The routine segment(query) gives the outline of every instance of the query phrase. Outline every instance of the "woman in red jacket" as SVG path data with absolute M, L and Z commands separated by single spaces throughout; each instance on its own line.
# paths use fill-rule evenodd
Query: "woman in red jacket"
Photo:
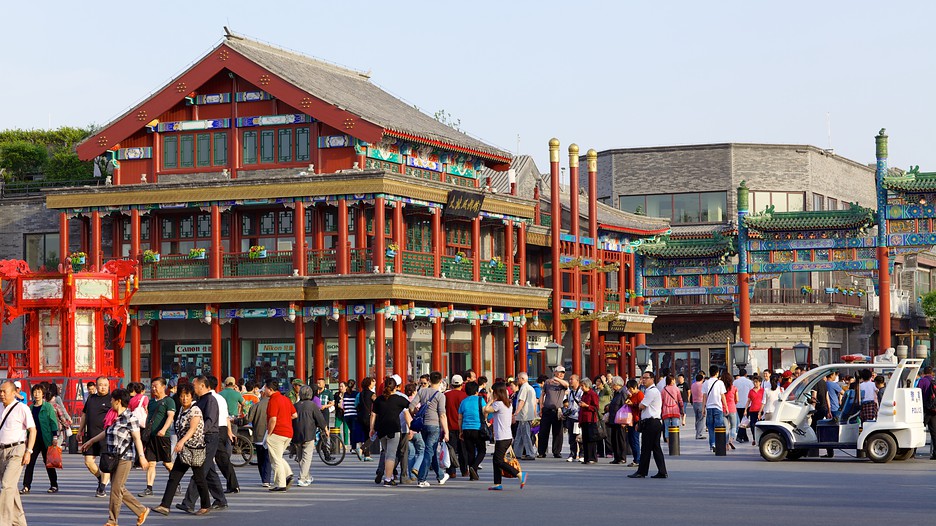
M 586 377 L 582 379 L 581 384 L 583 392 L 579 406 L 579 424 L 581 428 L 584 445 L 584 458 L 585 464 L 597 464 L 597 445 L 599 440 L 597 422 L 598 424 L 599 399 L 597 394 L 592 388 L 592 381 Z

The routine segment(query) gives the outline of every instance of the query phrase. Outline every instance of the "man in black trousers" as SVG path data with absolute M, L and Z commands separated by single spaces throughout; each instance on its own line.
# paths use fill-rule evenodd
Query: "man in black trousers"
M 561 458 L 562 438 L 562 423 L 560 416 L 563 401 L 569 388 L 569 383 L 564 380 L 565 370 L 564 366 L 557 366 L 553 372 L 554 377 L 544 382 L 541 390 L 540 405 L 541 420 L 538 438 L 538 457 L 545 459 L 550 431 L 553 435 L 552 452 L 555 458 Z
M 213 395 L 208 378 L 200 375 L 193 380 L 193 386 L 198 399 L 195 403 L 201 410 L 204 420 L 204 430 L 206 446 L 206 458 L 204 466 L 208 488 L 213 500 L 212 508 L 217 509 L 227 508 L 227 502 L 219 476 L 215 468 L 215 458 L 219 448 L 219 419 L 221 417 L 218 404 Z M 198 493 L 194 480 L 190 482 L 182 503 L 176 505 L 177 508 L 190 513 L 194 513 L 196 500 Z M 227 419 L 227 414 L 222 416 Z
M 641 456 L 637 472 L 630 474 L 627 478 L 646 478 L 648 474 L 651 454 L 659 471 L 651 477 L 664 479 L 668 477 L 661 445 L 661 438 L 663 427 L 661 418 L 662 398 L 659 390 L 654 383 L 654 378 L 652 373 L 647 372 L 642 375 L 641 381 L 645 389 L 643 399 L 640 404 L 641 416 L 639 423 L 641 435 Z

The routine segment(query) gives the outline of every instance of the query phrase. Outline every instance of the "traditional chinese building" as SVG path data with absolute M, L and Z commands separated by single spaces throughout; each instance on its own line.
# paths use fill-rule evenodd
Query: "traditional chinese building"
M 442 124 L 375 86 L 367 75 L 228 33 L 222 42 L 182 74 L 81 144 L 77 150 L 84 160 L 107 155 L 114 167 L 106 186 L 48 191 L 45 205 L 60 214 L 60 255 L 77 246 L 87 250 L 91 270 L 111 259 L 130 258 L 141 263 L 140 289 L 133 299 L 129 352 L 131 380 L 158 374 L 217 374 L 251 378 L 330 377 L 340 379 L 440 371 L 450 374 L 471 368 L 493 377 L 545 370 L 541 350 L 553 338 L 566 344 L 566 358 L 577 371 L 626 370 L 629 350 L 653 322 L 637 308 L 632 242 L 668 230 L 668 222 L 595 206 L 595 195 L 580 199 L 576 182 L 564 198 L 552 200 L 535 183 L 532 195 L 519 194 L 509 154 Z M 551 144 L 551 196 L 558 196 L 558 142 Z M 507 175 L 507 191 L 496 192 L 490 174 Z M 579 149 L 570 150 L 570 170 L 577 179 Z M 68 236 L 76 221 L 86 234 L 76 241 Z M 562 286 L 554 290 L 553 269 L 561 269 Z

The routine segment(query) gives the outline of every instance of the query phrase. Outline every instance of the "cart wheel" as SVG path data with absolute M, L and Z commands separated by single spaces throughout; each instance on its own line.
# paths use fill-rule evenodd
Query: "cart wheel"
M 893 437 L 887 433 L 879 432 L 869 437 L 865 444 L 866 456 L 876 463 L 887 463 L 894 459 L 897 454 L 897 444 Z
M 896 456 L 895 455 L 894 460 L 903 461 L 913 458 L 916 452 L 916 448 L 898 448 Z
M 252 458 L 253 454 L 253 445 L 245 436 L 239 435 L 236 435 L 232 445 L 231 464 L 236 467 L 241 467 L 248 464 Z
M 777 462 L 785 459 L 789 451 L 782 437 L 776 433 L 769 433 L 761 436 L 759 443 L 759 448 L 762 458 L 770 462 Z

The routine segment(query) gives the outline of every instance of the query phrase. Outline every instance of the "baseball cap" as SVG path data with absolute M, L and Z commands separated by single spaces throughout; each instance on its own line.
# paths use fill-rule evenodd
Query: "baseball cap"
M 566 372 L 566 369 L 562 365 L 558 366 L 554 369 L 554 372 Z
M 295 379 L 291 381 L 292 385 L 302 385 L 303 383 L 302 379 L 296 378 Z
M 397 386 L 398 386 L 402 385 L 402 381 L 401 377 L 398 374 L 394 374 L 390 377 L 396 382 Z
M 793 373 L 791 371 L 787 370 L 782 373 L 782 377 L 787 378 L 792 377 Z
M 464 381 L 462 376 L 458 374 L 456 374 L 451 377 L 451 385 L 456 386 L 457 386 L 461 385 Z
M 226 386 L 234 386 L 236 385 L 236 381 L 234 377 L 227 377 L 224 382 L 225 387 Z
M 21 382 L 17 380 L 13 382 L 16 388 L 21 388 L 22 386 Z

